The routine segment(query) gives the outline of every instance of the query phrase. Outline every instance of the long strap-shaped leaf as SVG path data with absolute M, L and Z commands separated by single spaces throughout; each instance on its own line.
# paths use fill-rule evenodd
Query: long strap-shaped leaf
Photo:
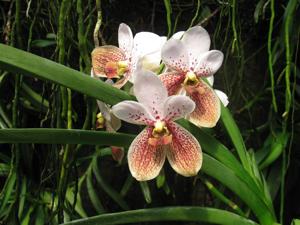
M 180 120 L 179 123 L 184 127 L 190 131 L 197 139 L 206 153 L 212 156 L 216 159 L 221 162 L 233 171 L 234 171 L 235 175 L 239 177 L 242 181 L 246 183 L 251 190 L 260 198 L 261 198 L 275 219 L 275 215 L 273 207 L 270 202 L 266 199 L 265 195 L 251 176 L 245 169 L 232 153 L 221 143 L 213 137 L 186 120 Z
M 250 173 L 251 173 L 251 168 L 249 164 L 250 163 L 247 158 L 246 153 L 246 148 L 241 134 L 238 127 L 233 119 L 231 114 L 228 109 L 222 105 L 222 110 L 221 119 L 226 130 L 232 142 L 245 169 Z
M 99 80 L 94 79 L 81 72 L 75 70 L 41 57 L 6 45 L 0 44 L 0 68 L 8 71 L 36 77 L 40 79 L 52 81 L 53 82 L 70 88 L 77 91 L 106 102 L 107 103 L 112 105 L 124 100 L 133 99 L 133 97 L 125 92 L 111 86 Z
M 162 208 L 144 209 L 127 211 L 118 213 L 112 213 L 73 221 L 62 224 L 63 225 L 95 225 L 97 224 L 106 225 L 136 223 L 144 222 L 159 221 L 190 221 L 210 223 L 216 224 L 229 225 L 235 224 L 240 225 L 257 225 L 257 223 L 230 212 L 223 210 L 211 208 L 199 207 L 164 207 Z
M 92 131 L 72 129 L 65 129 L 43 128 L 21 128 L 19 129 L 0 129 L 0 143 L 35 143 L 58 144 L 83 144 L 108 146 L 112 146 L 128 147 L 134 138 L 136 136 L 122 133 L 112 133 L 101 131 Z

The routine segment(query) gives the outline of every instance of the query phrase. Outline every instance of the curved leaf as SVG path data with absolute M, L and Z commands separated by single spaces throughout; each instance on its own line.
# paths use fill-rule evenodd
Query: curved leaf
M 134 138 L 136 136 L 127 134 L 119 133 L 110 133 L 102 131 L 92 131 L 72 129 L 63 129 L 41 128 L 25 128 L 23 129 L 0 129 L 0 143 L 34 143 L 57 144 L 80 144 L 101 145 L 103 146 L 108 145 L 121 146 L 128 147 Z
M 211 208 L 199 207 L 161 207 L 163 208 L 144 209 L 127 211 L 118 213 L 112 213 L 68 222 L 61 225 L 94 225 L 99 224 L 103 225 L 124 224 L 141 222 L 160 221 L 188 221 L 203 222 L 217 224 L 230 225 L 234 224 L 243 225 L 257 225 L 257 223 L 230 212 L 223 210 Z
M 81 72 L 75 70 L 41 57 L 6 45 L 0 44 L 0 68 L 11 72 L 18 73 L 25 75 L 37 77 L 37 78 L 50 81 L 70 88 L 77 91 L 105 102 L 112 105 L 124 100 L 133 99 L 135 98 L 125 92 L 111 86 L 99 80 L 93 78 Z

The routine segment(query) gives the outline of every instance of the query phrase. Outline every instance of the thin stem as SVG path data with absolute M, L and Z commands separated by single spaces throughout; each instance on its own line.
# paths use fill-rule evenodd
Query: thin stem
M 272 36 L 273 26 L 275 17 L 275 13 L 274 4 L 275 6 L 274 0 L 271 0 L 271 4 L 270 8 L 271 12 L 271 16 L 269 25 L 268 38 L 268 43 L 267 41 L 268 47 L 268 65 L 270 74 L 271 86 L 272 102 L 274 109 L 275 112 L 277 112 L 277 106 L 275 93 L 274 74 L 273 67 L 273 63 L 272 44 Z

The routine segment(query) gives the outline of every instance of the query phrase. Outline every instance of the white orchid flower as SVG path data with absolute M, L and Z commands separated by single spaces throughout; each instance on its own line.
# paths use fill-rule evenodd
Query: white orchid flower
M 119 48 L 111 45 L 103 46 L 95 48 L 92 53 L 92 67 L 93 73 L 98 77 L 117 78 L 121 78 L 114 86 L 121 88 L 129 79 L 133 84 L 135 76 L 136 65 L 139 59 L 143 56 L 146 61 L 143 62 L 146 68 L 156 70 L 159 66 L 161 58 L 160 53 L 162 46 L 166 41 L 166 37 L 161 37 L 153 33 L 149 32 L 139 32 L 133 37 L 130 27 L 123 23 L 121 23 L 119 27 L 118 34 L 118 38 Z
M 201 167 L 202 163 L 202 154 L 200 145 L 193 135 L 173 121 L 184 117 L 193 111 L 195 107 L 194 102 L 187 96 L 168 96 L 167 90 L 158 77 L 153 72 L 138 70 L 133 88 L 138 101 L 124 101 L 112 107 L 113 113 L 119 118 L 130 123 L 142 125 L 147 125 L 145 129 L 134 139 L 129 148 L 128 155 L 128 162 L 130 171 L 133 177 L 140 181 L 149 180 L 154 178 L 159 174 L 166 157 L 174 170 L 178 173 L 184 176 L 193 176 L 197 174 Z
M 209 50 L 210 46 L 210 37 L 206 30 L 200 26 L 195 26 L 184 32 L 178 32 L 169 40 L 165 44 L 162 49 L 162 59 L 168 68 L 170 72 L 163 73 L 160 77 L 162 81 L 167 88 L 169 95 L 184 93 L 188 95 L 196 104 L 195 110 L 190 114 L 189 119 L 191 122 L 201 127 L 211 127 L 215 126 L 220 117 L 220 101 L 215 91 L 204 81 L 200 78 L 207 78 L 212 76 L 220 67 L 223 61 L 223 53 L 217 50 Z

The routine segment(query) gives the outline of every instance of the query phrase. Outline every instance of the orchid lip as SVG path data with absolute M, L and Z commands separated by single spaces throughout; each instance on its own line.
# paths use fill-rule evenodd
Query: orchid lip
M 194 72 L 190 71 L 186 73 L 185 76 L 184 85 L 187 86 L 193 86 L 199 83 L 199 79 L 198 79 L 196 74 Z
M 166 145 L 171 143 L 172 141 L 172 136 L 169 131 L 164 121 L 159 120 L 155 122 L 154 127 L 152 131 L 152 137 L 149 138 L 148 141 L 149 144 L 154 146 L 161 145 Z
M 117 63 L 117 72 L 118 76 L 123 76 L 125 72 L 126 73 L 128 71 L 129 67 L 129 65 L 127 61 L 120 61 L 118 62 Z

